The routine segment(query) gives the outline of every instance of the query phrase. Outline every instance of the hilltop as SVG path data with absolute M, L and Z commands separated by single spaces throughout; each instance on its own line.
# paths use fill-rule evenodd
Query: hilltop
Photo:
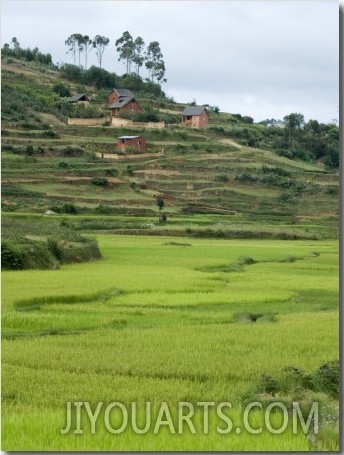
M 319 131 L 293 129 L 293 147 L 290 143 L 290 130 L 254 123 L 252 118 L 233 113 L 221 113 L 217 107 L 209 106 L 209 126 L 203 129 L 189 129 L 179 123 L 185 105 L 166 98 L 159 85 L 141 81 L 136 90 L 137 76 L 118 77 L 117 81 L 135 93 L 137 99 L 144 108 L 146 121 L 163 121 L 170 127 L 162 129 L 146 128 L 144 123 L 135 123 L 133 128 L 113 127 L 108 120 L 107 97 L 110 89 L 73 81 L 67 70 L 4 56 L 2 60 L 2 168 L 3 220 L 20 220 L 29 216 L 32 222 L 58 225 L 62 222 L 80 231 L 102 232 L 191 235 L 216 237 L 322 238 L 338 236 L 338 175 L 336 151 L 338 128 L 333 125 L 320 125 Z M 148 146 L 146 153 L 119 154 L 116 148 L 116 138 L 123 135 L 140 135 L 146 139 Z M 57 92 L 66 86 L 71 94 L 86 93 L 91 101 L 86 108 L 73 107 Z M 96 126 L 67 125 L 68 108 L 71 116 L 99 118 L 101 124 Z M 159 223 L 156 195 L 163 196 L 167 223 Z M 54 212 L 57 216 L 41 219 L 47 210 Z

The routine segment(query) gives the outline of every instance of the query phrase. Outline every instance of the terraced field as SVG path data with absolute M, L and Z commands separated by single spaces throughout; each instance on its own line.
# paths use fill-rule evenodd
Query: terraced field
M 2 421 L 3 449 L 8 450 L 184 450 L 295 450 L 338 450 L 338 403 L 335 398 L 317 390 L 304 389 L 300 381 L 304 374 L 311 375 L 322 365 L 338 358 L 338 254 L 336 241 L 300 241 L 218 240 L 163 237 L 99 236 L 98 240 L 104 257 L 103 261 L 65 266 L 58 271 L 3 272 L 2 359 L 3 414 Z M 278 434 L 271 434 L 265 426 L 262 410 L 253 409 L 250 416 L 251 428 L 263 428 L 262 434 L 252 434 L 242 425 L 245 402 L 250 396 L 252 400 L 281 400 L 288 408 L 291 401 L 320 402 L 319 424 L 322 432 L 315 434 L 312 425 L 307 433 L 293 433 L 291 425 Z M 138 435 L 130 426 L 117 434 L 110 433 L 104 423 L 103 408 L 94 434 L 84 413 L 82 420 L 83 433 L 78 434 L 75 422 L 67 435 L 60 432 L 66 425 L 66 402 L 90 402 L 93 410 L 99 401 L 106 404 L 119 401 L 129 407 L 134 400 L 140 408 L 138 426 L 145 428 L 144 403 L 151 402 L 153 413 L 150 430 Z M 196 403 L 205 401 L 217 403 L 230 402 L 233 407 L 225 413 L 233 421 L 234 430 L 221 434 L 216 428 L 230 428 L 217 418 L 214 407 L 209 412 L 209 433 L 204 434 L 201 407 L 192 419 L 197 434 L 192 434 L 187 424 L 175 434 L 165 424 L 154 434 L 154 423 L 162 402 L 168 402 L 174 427 L 178 428 L 178 402 Z M 257 395 L 262 379 L 268 375 L 290 385 L 273 394 Z M 121 428 L 121 414 L 113 412 L 112 428 Z M 273 413 L 272 425 L 281 429 L 280 413 Z M 300 376 L 287 377 L 291 369 Z
M 56 107 L 60 101 L 52 87 L 62 80 L 58 70 L 37 68 L 32 63 L 5 62 L 2 73 L 2 259 L 9 261 L 2 275 L 2 449 L 18 451 L 124 450 L 288 451 L 339 450 L 338 391 L 339 329 L 338 300 L 339 175 L 324 159 L 292 159 L 273 149 L 266 125 L 244 123 L 237 114 L 211 112 L 209 128 L 193 131 L 174 123 L 164 130 L 110 127 L 105 116 L 103 126 L 69 126 Z M 149 144 L 146 154 L 123 154 L 116 150 L 116 137 L 127 134 L 143 135 Z M 183 106 L 168 100 L 141 99 L 166 114 L 180 112 Z M 99 112 L 106 112 L 106 92 L 85 86 Z M 294 431 L 293 402 L 301 405 L 299 418 L 306 419 L 316 402 L 320 411 Z M 125 416 L 118 411 L 125 406 L 137 417 L 136 425 L 119 432 Z M 62 429 L 68 426 L 68 403 L 82 413 L 74 419 L 69 432 Z M 43 248 L 47 257 L 45 263 L 32 260 Z M 248 403 L 259 403 L 245 422 Z M 157 196 L 164 198 L 163 219 L 157 204 Z M 151 403 L 152 421 L 147 421 L 146 404 Z M 282 406 L 270 412 L 276 399 Z M 109 421 L 112 402 L 118 403 Z M 209 403 L 209 422 L 204 415 Z M 79 85 L 70 83 L 73 92 Z M 129 408 L 135 402 L 140 409 Z

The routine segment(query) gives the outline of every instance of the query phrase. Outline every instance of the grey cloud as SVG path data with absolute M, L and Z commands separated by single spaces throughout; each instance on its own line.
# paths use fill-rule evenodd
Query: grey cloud
M 24 47 L 38 47 L 44 52 L 50 52 L 56 62 L 72 62 L 64 42 L 69 35 L 78 32 L 92 36 L 100 34 L 110 37 L 110 45 L 104 55 L 103 67 L 121 74 L 125 67 L 118 62 L 115 50 L 115 41 L 126 29 L 134 36 L 141 36 L 147 42 L 154 40 L 159 41 L 165 59 L 168 83 L 162 88 L 177 101 L 187 102 L 193 99 L 219 106 L 222 111 L 235 111 L 262 118 L 276 117 L 297 111 L 326 122 L 338 115 L 339 32 L 338 27 L 338 3 L 334 0 L 318 1 L 250 0 L 145 1 L 73 1 L 2 0 L 2 42 L 8 41 L 15 35 Z M 89 54 L 89 64 L 96 64 L 95 55 Z

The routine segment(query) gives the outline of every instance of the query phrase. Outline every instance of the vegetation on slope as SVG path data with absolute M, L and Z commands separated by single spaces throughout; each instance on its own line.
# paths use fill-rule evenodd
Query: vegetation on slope
M 26 220 L 6 217 L 2 221 L 1 264 L 2 270 L 45 269 L 57 269 L 63 264 L 91 261 L 103 258 L 95 239 L 83 236 L 73 229 L 64 224 L 60 225 L 52 220 L 44 219 L 41 217 L 25 217 Z
M 45 213 L 48 209 L 57 212 L 60 224 L 66 216 L 70 226 L 82 231 L 125 232 L 152 234 L 172 233 L 183 235 L 222 238 L 321 238 L 338 236 L 338 128 L 334 125 L 324 125 L 312 120 L 305 124 L 301 115 L 291 113 L 286 128 L 269 127 L 263 124 L 254 124 L 252 118 L 234 114 L 220 113 L 218 108 L 209 106 L 210 126 L 203 130 L 192 130 L 180 126 L 180 114 L 184 106 L 166 98 L 158 85 L 144 80 L 136 74 L 118 76 L 94 67 L 87 70 L 71 65 L 57 68 L 50 62 L 38 58 L 28 59 L 23 49 L 15 54 L 3 51 L 2 91 L 2 208 L 5 219 L 10 214 Z M 170 124 L 170 128 L 148 130 L 143 127 L 117 128 L 108 126 L 107 93 L 114 86 L 132 89 L 144 107 L 144 120 L 163 120 Z M 133 134 L 143 135 L 148 143 L 147 154 L 124 154 L 116 149 L 117 136 Z M 66 125 L 66 117 L 72 115 L 83 117 L 103 117 L 103 124 L 95 127 Z M 84 91 L 92 100 L 88 107 L 75 106 L 68 102 L 66 95 Z M 156 202 L 157 194 L 164 198 L 164 223 L 160 224 Z M 99 75 L 105 76 L 102 83 L 96 82 Z

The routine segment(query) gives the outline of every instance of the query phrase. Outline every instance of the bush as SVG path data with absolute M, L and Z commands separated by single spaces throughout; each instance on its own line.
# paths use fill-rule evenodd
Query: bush
M 14 243 L 10 241 L 4 240 L 1 245 L 1 266 L 3 270 L 19 270 L 23 269 L 23 259 L 20 250 L 19 246 Z
M 135 120 L 135 121 L 140 122 L 159 122 L 160 120 L 158 113 L 152 111 L 150 112 L 140 112 L 136 115 Z
M 258 179 L 257 177 L 246 171 L 244 172 L 236 176 L 235 175 L 235 180 L 244 183 L 252 183 L 257 181 Z
M 288 177 L 292 174 L 290 172 L 282 168 L 276 167 L 266 166 L 268 165 L 263 164 L 261 169 L 264 174 L 269 174 L 273 173 L 276 174 L 280 176 Z
M 45 130 L 42 134 L 43 137 L 50 138 L 59 138 L 59 134 L 56 132 L 52 130 Z
M 100 177 L 94 177 L 91 179 L 91 183 L 97 186 L 103 186 L 103 187 L 108 185 L 108 180 L 106 178 Z
M 112 213 L 112 208 L 110 206 L 102 205 L 104 204 L 99 204 L 95 209 L 95 213 L 99 214 L 108 215 Z
M 327 188 L 326 189 L 325 191 L 326 193 L 327 194 L 331 196 L 338 196 L 339 192 L 339 186 L 331 186 Z
M 47 240 L 47 245 L 49 250 L 53 255 L 56 259 L 60 261 L 62 257 L 62 252 L 59 246 L 59 244 L 58 240 L 52 237 L 48 237 Z
M 84 150 L 80 147 L 76 146 L 68 146 L 64 148 L 60 153 L 61 156 L 65 156 L 69 157 L 73 156 L 75 157 L 80 156 L 84 154 Z
M 26 154 L 30 156 L 34 153 L 34 149 L 32 145 L 28 145 L 26 148 Z
M 339 361 L 335 360 L 321 365 L 318 369 L 313 372 L 312 376 L 312 382 L 316 391 L 327 393 L 329 395 L 333 398 L 339 400 Z
M 216 181 L 223 183 L 228 183 L 229 180 L 227 175 L 225 174 L 220 174 L 215 177 Z
M 105 170 L 106 175 L 108 175 L 114 177 L 118 176 L 118 173 L 117 169 L 113 168 L 110 168 Z
M 73 214 L 77 214 L 77 210 L 75 206 L 73 204 L 69 203 L 65 203 L 62 207 L 61 211 L 63 212 L 61 213 Z
M 36 241 L 30 241 L 27 239 L 24 238 L 16 240 L 3 240 L 1 250 L 2 255 L 1 260 L 1 265 L 3 270 L 41 269 L 52 268 L 56 267 L 56 260 L 49 250 L 47 246 L 44 242 Z
M 62 97 L 70 97 L 71 95 L 71 93 L 69 87 L 68 87 L 62 83 L 55 83 L 53 87 L 53 91 Z
M 289 192 L 284 192 L 280 194 L 279 199 L 282 202 L 290 203 L 294 201 L 294 197 L 293 193 Z

